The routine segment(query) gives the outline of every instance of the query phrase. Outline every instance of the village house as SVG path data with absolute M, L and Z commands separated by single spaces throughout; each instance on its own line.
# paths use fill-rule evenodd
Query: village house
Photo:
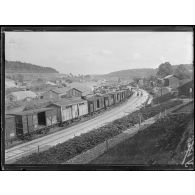
M 12 92 L 6 96 L 7 100 L 11 102 L 15 101 L 28 100 L 32 99 L 37 98 L 37 94 L 31 91 L 15 91 L 17 92 Z
M 188 97 L 192 97 L 190 98 L 194 97 L 194 82 L 195 81 L 191 80 L 187 82 L 183 82 L 183 84 L 180 84 L 179 89 L 178 87 L 178 92 L 180 96 L 183 95 Z
M 47 100 L 51 99 L 55 99 L 58 100 L 64 97 L 70 97 L 70 93 L 69 92 L 71 88 L 69 87 L 62 87 L 64 88 L 59 88 L 51 89 L 43 93 L 42 93 L 40 98 L 43 99 L 47 99 Z
M 169 75 L 165 77 L 164 78 L 164 85 L 165 87 L 169 87 L 173 89 L 175 89 L 179 87 L 179 79 L 173 75 Z
M 92 89 L 89 87 L 84 84 L 86 83 L 72 83 L 68 86 L 71 87 L 71 90 L 69 91 L 69 95 L 73 97 L 78 97 L 85 96 L 92 93 Z
M 88 89 L 84 88 L 86 87 L 82 87 L 78 86 L 80 87 L 75 87 L 70 90 L 69 95 L 75 97 L 80 97 L 88 95 L 88 94 L 92 93 L 92 91 Z

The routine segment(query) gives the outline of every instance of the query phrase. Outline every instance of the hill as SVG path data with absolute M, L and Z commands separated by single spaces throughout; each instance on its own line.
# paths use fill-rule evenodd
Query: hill
M 17 61 L 9 61 L 5 60 L 5 72 L 8 73 L 58 73 L 58 71 L 52 68 L 48 67 L 44 67 L 28 63 Z
M 153 75 L 155 75 L 157 71 L 156 69 L 127 69 L 129 70 L 124 70 L 108 73 L 110 74 L 105 75 L 105 77 L 117 77 L 129 79 L 133 79 L 135 77 L 147 77 Z
M 108 74 L 102 75 L 104 78 L 110 78 L 115 77 L 127 79 L 132 79 L 136 77 L 148 77 L 152 75 L 156 75 L 156 74 L 158 70 L 159 69 L 146 68 L 142 68 L 144 69 L 130 69 L 118 71 L 112 72 Z M 184 65 L 188 71 L 193 72 L 193 65 L 191 64 L 180 64 L 180 65 Z M 179 65 L 173 65 L 172 64 L 173 70 L 174 72 Z

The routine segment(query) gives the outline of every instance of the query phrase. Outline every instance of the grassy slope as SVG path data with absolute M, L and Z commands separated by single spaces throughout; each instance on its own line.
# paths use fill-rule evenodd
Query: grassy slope
M 193 133 L 193 114 L 182 114 L 175 116 L 175 115 L 157 122 L 146 129 L 142 132 L 140 132 L 133 137 L 116 146 L 93 161 L 89 164 L 151 164 L 181 164 L 186 148 L 186 141 L 189 136 L 189 132 Z

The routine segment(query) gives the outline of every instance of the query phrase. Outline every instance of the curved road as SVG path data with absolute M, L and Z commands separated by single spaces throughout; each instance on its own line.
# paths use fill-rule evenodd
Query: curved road
M 37 152 L 39 147 L 39 151 L 43 151 L 46 150 L 51 147 L 64 142 L 70 139 L 83 133 L 89 132 L 90 131 L 95 128 L 105 125 L 105 124 L 114 120 L 122 117 L 140 108 L 145 101 L 146 101 L 148 97 L 148 93 L 144 91 L 141 92 L 143 92 L 143 96 L 137 96 L 137 93 L 134 93 L 130 99 L 126 102 L 121 105 L 118 106 L 107 111 L 101 115 L 80 124 L 78 124 L 68 128 L 40 138 L 24 143 L 9 149 L 5 150 L 5 163 L 7 164 L 12 163 L 18 159 L 24 156 L 26 156 L 34 152 Z

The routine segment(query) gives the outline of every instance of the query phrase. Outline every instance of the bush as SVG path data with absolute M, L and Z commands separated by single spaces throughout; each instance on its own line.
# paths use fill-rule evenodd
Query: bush
M 153 99 L 153 103 L 156 104 L 162 103 L 173 98 L 175 98 L 175 95 L 172 93 L 168 93 L 159 97 L 157 97 Z

